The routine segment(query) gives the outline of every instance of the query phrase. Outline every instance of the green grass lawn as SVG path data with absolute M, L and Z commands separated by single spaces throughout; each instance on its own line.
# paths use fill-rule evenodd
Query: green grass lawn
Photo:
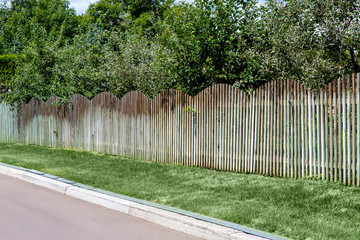
M 360 239 L 360 189 L 322 181 L 282 178 L 276 178 L 219 171 L 176 165 L 168 165 L 76 150 L 56 149 L 29 145 L 0 143 L 0 161 L 6 163 L 41 171 L 95 187 L 130 196 L 210 216 L 294 239 Z

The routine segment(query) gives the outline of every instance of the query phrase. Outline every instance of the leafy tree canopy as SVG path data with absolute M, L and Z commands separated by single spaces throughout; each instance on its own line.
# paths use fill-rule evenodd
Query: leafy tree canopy
M 284 1 L 268 0 L 262 8 L 262 14 L 257 24 L 257 28 L 259 35 L 256 47 L 253 52 L 262 58 L 264 65 L 263 72 L 268 72 L 277 78 L 284 78 L 298 80 L 310 87 L 316 89 L 320 87 L 325 83 L 332 81 L 344 74 L 360 71 L 358 53 L 360 49 L 360 7 L 359 1 L 347 0 L 330 0 L 326 1 L 310 0 L 294 0 Z
M 100 0 L 90 6 L 84 15 L 77 16 L 67 0 L 13 0 L 6 3 L 0 0 L 0 54 L 17 53 L 15 73 L 3 83 L 15 90 L 3 97 L 8 103 L 15 104 L 29 100 L 33 97 L 45 100 L 54 95 L 58 95 L 63 102 L 73 94 L 80 93 L 90 98 L 102 91 L 109 91 L 120 97 L 130 90 L 139 90 L 152 97 L 166 88 L 175 88 L 193 95 L 214 83 L 227 83 L 247 91 L 251 91 L 265 82 L 277 79 L 288 79 L 299 80 L 310 88 L 317 89 L 343 75 L 360 71 L 359 65 L 360 37 L 360 0 L 268 0 L 261 4 L 254 0 L 195 0 L 193 4 L 183 3 L 176 3 L 172 0 Z
M 2 7 L 0 13 L 3 17 L 0 18 L 1 27 L 0 37 L 0 41 L 2 44 L 2 53 L 17 53 L 22 52 L 26 45 L 35 39 L 44 38 L 50 41 L 54 41 L 60 38 L 70 39 L 75 35 L 78 23 L 78 19 L 75 13 L 75 10 L 69 8 L 69 2 L 64 0 L 55 0 L 51 1 L 43 0 L 12 0 L 9 7 Z
M 94 23 L 98 24 L 107 30 L 117 29 L 123 32 L 133 25 L 137 26 L 141 26 L 143 28 L 147 28 L 151 27 L 152 23 L 163 16 L 164 12 L 169 9 L 172 4 L 173 4 L 174 0 L 101 0 L 97 2 L 90 5 L 84 17 L 86 18 L 88 23 Z
M 10 80 L 13 76 L 15 72 L 16 64 L 15 65 L 16 55 L 0 55 L 0 87 L 4 83 Z
M 259 10 L 256 5 L 256 1 L 224 0 L 225 1 L 211 0 L 196 0 L 194 5 L 184 3 L 174 7 L 168 12 L 164 24 L 166 25 L 165 30 L 162 35 L 164 45 L 171 49 L 176 60 L 172 68 L 174 79 L 174 87 L 193 95 L 212 84 L 221 83 L 235 84 L 243 89 L 251 89 L 257 84 L 265 80 L 264 75 L 259 71 L 260 59 L 253 55 L 247 53 L 253 46 L 254 42 L 253 29 L 252 31 L 253 23 L 259 18 Z

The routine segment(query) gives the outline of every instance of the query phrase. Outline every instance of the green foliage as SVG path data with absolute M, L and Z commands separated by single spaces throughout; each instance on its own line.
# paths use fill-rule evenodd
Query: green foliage
M 142 36 L 133 34 L 122 34 L 105 30 L 99 27 L 94 26 L 86 32 L 78 35 L 60 48 L 58 44 L 47 42 L 28 46 L 23 53 L 23 58 L 18 62 L 21 68 L 17 68 L 15 75 L 7 84 L 13 92 L 4 96 L 4 100 L 11 104 L 17 104 L 23 101 L 27 102 L 34 97 L 45 101 L 52 96 L 58 96 L 62 104 L 70 97 L 75 94 L 81 94 L 90 99 L 100 92 L 108 91 L 119 97 L 132 90 L 138 90 L 151 97 L 159 93 L 170 86 L 167 82 L 166 72 L 162 71 L 162 67 L 166 62 L 161 61 L 167 53 L 166 49 Z
M 163 14 L 174 2 L 174 0 L 123 0 L 124 3 L 127 7 L 127 9 L 130 13 L 133 19 L 139 18 L 143 13 L 153 14 L 157 17 L 161 18 Z
M 18 60 L 18 66 L 16 69 L 15 74 L 7 83 L 6 81 L 6 86 L 13 90 L 11 93 L 5 94 L 4 99 L 7 103 L 14 104 L 22 103 L 20 101 L 28 102 L 32 97 L 45 100 L 50 97 L 51 97 L 51 93 L 47 91 L 48 88 L 51 82 L 50 79 L 51 69 L 54 65 L 53 46 L 45 45 L 39 46 L 35 44 L 32 44 L 23 50 L 23 57 Z
M 74 83 L 74 74 L 69 73 L 70 69 L 66 69 L 69 75 L 65 77 L 61 70 L 61 66 L 68 65 L 73 66 L 72 70 L 77 67 L 76 62 L 77 58 L 84 60 L 80 66 L 84 68 L 96 64 L 96 53 L 90 56 L 91 48 L 86 52 L 82 52 L 86 47 L 78 42 L 84 39 L 78 38 L 73 39 L 73 44 L 69 42 L 62 47 L 56 42 L 50 42 L 41 37 L 41 29 L 39 29 L 40 35 L 31 41 L 27 47 L 23 50 L 22 57 L 18 62 L 18 67 L 13 78 L 6 85 L 12 89 L 12 92 L 4 95 L 4 100 L 11 104 L 18 104 L 22 102 L 27 102 L 33 98 L 41 99 L 45 101 L 52 96 L 58 95 L 63 102 L 75 93 L 81 93 L 81 83 Z M 82 79 L 82 75 L 93 77 L 92 72 L 83 73 L 79 70 L 75 75 Z M 76 47 L 72 55 L 68 49 L 70 45 Z M 91 79 L 90 82 L 95 81 L 95 79 Z M 84 58 L 84 56 L 89 58 Z
M 254 55 L 260 56 L 263 61 L 264 67 L 261 71 L 269 73 L 277 78 L 298 80 L 305 84 L 312 89 L 317 89 L 341 76 L 348 73 L 360 71 L 358 64 L 358 59 L 350 57 L 356 55 L 360 48 L 359 33 L 360 28 L 359 1 L 339 1 L 335 0 L 327 1 L 305 0 L 294 0 L 284 1 L 268 0 L 265 6 L 262 8 L 261 17 L 257 23 L 257 33 L 259 37 L 254 49 Z
M 94 27 L 84 33 L 77 35 L 74 39 L 63 47 L 53 52 L 56 60 L 52 69 L 51 86 L 49 90 L 53 96 L 54 95 L 59 96 L 62 101 L 64 102 L 70 97 L 75 94 L 81 94 L 90 99 L 98 93 L 105 91 L 110 91 L 108 82 L 102 67 L 105 63 L 105 60 L 103 52 L 108 38 L 108 34 L 100 28 Z
M 122 1 L 110 0 L 101 0 L 97 2 L 90 5 L 85 14 L 88 19 L 89 23 L 95 23 L 107 30 L 110 30 L 115 27 L 121 29 L 126 26 L 129 17 L 126 11 L 126 6 Z
M 10 14 L 10 9 L 7 7 L 6 2 L 1 1 L 3 0 L 0 0 L 0 36 L 3 35 L 4 27 L 5 23 L 7 20 Z M 2 54 L 5 50 L 5 46 L 4 42 L 3 42 L 0 37 L 0 54 Z
M 153 97 L 162 91 L 170 87 L 171 85 L 169 74 L 166 70 L 168 64 L 171 60 L 170 51 L 165 48 L 156 42 L 150 40 L 140 34 L 137 34 L 133 32 L 131 34 L 127 33 L 121 34 L 113 32 L 111 36 L 111 44 L 115 49 L 114 51 L 107 50 L 105 53 L 106 63 L 103 67 L 106 77 L 111 83 L 111 92 L 118 96 L 121 96 L 132 90 L 138 90 L 150 97 Z
M 0 0 L 0 54 L 18 53 L 24 56 L 16 61 L 17 68 L 13 77 L 7 77 L 6 85 L 17 91 L 4 96 L 7 102 L 13 104 L 28 101 L 33 97 L 45 100 L 54 95 L 58 95 L 63 103 L 71 95 L 79 93 L 91 98 L 101 91 L 109 91 L 120 97 L 129 91 L 138 90 L 152 97 L 166 88 L 175 88 L 192 95 L 215 83 L 227 83 L 247 91 L 251 91 L 265 82 L 277 79 L 289 79 L 298 80 L 315 90 L 342 75 L 354 72 L 360 72 L 359 62 L 360 40 L 360 0 L 331 0 L 327 1 L 309 0 L 268 0 L 260 6 L 255 0 L 195 0 L 194 4 L 176 3 L 172 0 L 102 0 L 90 5 L 85 15 L 77 16 L 67 0 L 12 0 L 9 5 Z
M 52 1 L 42 0 L 12 0 L 10 7 L 2 7 L 0 13 L 0 24 L 1 22 L 0 41 L 2 45 L 0 47 L 1 53 L 18 53 L 23 51 L 26 46 L 40 36 L 40 37 L 49 41 L 53 41 L 71 39 L 76 32 L 78 21 L 74 9 L 69 9 L 69 2 L 65 0 L 56 0 Z
M 221 83 L 235 84 L 243 89 L 248 90 L 253 88 L 256 84 L 265 80 L 263 75 L 258 71 L 260 62 L 255 56 L 248 56 L 247 51 L 253 44 L 253 38 L 251 29 L 253 22 L 258 18 L 258 9 L 255 1 L 238 1 L 228 0 L 224 1 L 208 0 L 197 0 L 194 5 L 184 3 L 178 6 L 174 6 L 167 14 L 167 17 L 164 22 L 166 26 L 162 37 L 164 45 L 171 49 L 176 61 L 171 70 L 173 75 L 174 87 L 193 95 L 212 84 Z
M 196 116 L 196 112 L 197 113 L 195 109 L 190 106 L 188 106 L 188 107 L 184 109 L 184 113 L 185 112 L 191 113 L 192 116 Z
M 0 55 L 0 85 L 1 85 L 9 81 L 13 76 L 15 72 L 16 66 L 16 55 Z
M 172 4 L 173 4 L 174 0 L 105 0 L 101 0 L 90 5 L 84 17 L 89 24 L 97 24 L 107 30 L 112 30 L 116 29 L 118 31 L 123 32 L 133 27 L 144 30 L 150 28 L 150 31 L 154 31 L 153 26 L 157 19 L 161 19 L 165 11 L 169 9 Z

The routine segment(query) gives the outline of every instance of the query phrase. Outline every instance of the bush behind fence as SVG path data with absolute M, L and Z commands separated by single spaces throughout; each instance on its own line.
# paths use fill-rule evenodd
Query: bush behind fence
M 53 97 L 46 102 L 34 99 L 11 112 L 7 104 L 0 104 L 0 142 L 17 142 L 55 147 L 76 148 L 166 163 L 192 165 L 224 170 L 288 177 L 318 177 L 351 185 L 360 185 L 360 73 L 332 82 L 319 91 L 312 91 L 295 81 L 272 81 L 262 86 L 250 94 L 228 85 L 219 84 L 206 89 L 193 98 L 176 90 L 168 90 L 150 100 L 140 92 L 131 92 L 119 99 L 108 93 L 101 93 L 90 101 L 81 95 L 74 95 L 64 106 L 56 106 L 57 98 Z

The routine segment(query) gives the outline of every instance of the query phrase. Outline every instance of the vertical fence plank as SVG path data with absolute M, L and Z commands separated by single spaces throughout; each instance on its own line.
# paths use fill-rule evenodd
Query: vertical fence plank
M 276 108 L 277 110 L 277 134 L 276 132 L 277 138 L 277 167 L 276 165 L 277 171 L 277 176 L 283 176 L 283 166 L 284 168 L 283 161 L 284 144 L 283 140 L 284 126 L 283 120 L 284 118 L 284 114 L 283 110 L 284 110 L 283 104 L 284 106 L 283 100 L 284 102 L 284 86 L 283 81 L 277 81 L 277 90 L 276 95 L 277 93 L 277 100 L 276 98 L 277 104 Z
M 269 102 L 269 107 L 270 111 L 269 112 L 270 116 L 269 121 L 270 128 L 269 129 L 269 144 L 270 142 L 269 149 L 269 174 L 272 175 L 274 174 L 274 152 L 275 154 L 274 148 L 275 144 L 274 143 L 274 124 L 275 120 L 274 111 L 275 108 L 274 103 L 274 85 L 275 81 L 272 81 L 270 85 Z
M 283 162 L 285 158 L 284 157 L 284 140 L 283 142 L 284 136 L 284 95 L 284 82 L 282 81 L 280 81 L 280 102 L 279 106 L 280 110 L 280 119 L 279 117 L 280 125 L 280 130 L 279 128 L 280 133 L 280 137 L 279 141 L 280 145 L 280 153 L 279 151 L 280 163 L 280 176 L 284 176 L 284 166 L 285 166 Z
M 214 157 L 215 157 L 214 162 L 214 169 L 219 169 L 220 148 L 220 136 L 221 134 L 219 124 L 220 126 L 220 118 L 221 112 L 219 102 L 219 85 L 216 85 L 214 89 L 214 104 L 215 108 L 214 115 L 215 120 L 214 125 L 215 126 L 214 131 L 215 136 L 214 139 L 214 148 L 215 152 Z
M 209 89 L 209 97 L 207 103 L 208 108 L 207 115 L 208 120 L 209 124 L 209 128 L 205 131 L 208 133 L 208 139 L 207 137 L 208 145 L 208 156 L 209 162 L 207 166 L 207 167 L 212 168 L 213 168 L 214 154 L 214 129 L 214 124 L 213 126 L 214 120 L 214 115 L 213 115 L 215 104 L 214 106 L 213 99 L 214 99 L 213 94 L 214 88 L 212 85 Z
M 298 131 L 296 132 L 297 140 L 297 157 L 296 155 L 297 161 L 297 177 L 302 177 L 302 146 L 303 142 L 301 141 L 302 137 L 302 130 L 303 132 L 301 125 L 301 88 L 300 83 L 296 81 L 296 98 L 297 102 L 296 106 L 297 112 L 296 123 L 297 121 L 297 127 Z
M 212 157 L 211 168 L 214 168 L 214 170 L 216 165 L 217 149 L 216 141 L 217 133 L 216 127 L 217 123 L 217 111 L 216 92 L 216 86 L 212 86 L 211 89 L 212 90 L 211 93 L 212 98 L 211 102 L 212 106 L 211 113 L 211 126 L 213 138 L 211 140 L 211 146 L 212 152 L 211 150 Z
M 240 127 L 239 108 L 239 101 L 240 93 L 238 89 L 234 89 L 234 103 L 233 108 L 234 106 L 233 123 L 233 137 L 234 135 L 233 144 L 233 171 L 238 172 L 239 172 L 239 161 L 240 161 L 239 157 L 240 155 L 238 149 L 239 151 L 239 131 Z
M 311 166 L 312 160 L 312 148 L 311 139 L 312 135 L 311 120 L 310 116 L 311 112 L 311 105 L 310 107 L 311 102 L 310 93 L 308 88 L 305 88 L 304 91 L 306 95 L 305 98 L 306 107 L 305 105 L 306 123 L 306 149 L 307 147 L 306 154 L 307 163 L 306 175 L 311 177 L 312 175 L 312 170 Z
M 235 120 L 234 116 L 236 112 L 236 93 L 235 91 L 236 89 L 232 87 L 230 87 L 230 100 L 229 104 L 230 112 L 230 131 L 229 135 L 230 139 L 229 149 L 230 153 L 229 160 L 229 170 L 231 171 L 235 171 L 235 169 L 234 165 L 236 161 L 235 158 L 234 150 L 236 149 L 234 148 L 235 142 Z
M 347 91 L 346 87 L 347 87 L 345 79 L 343 79 L 343 96 L 342 100 L 343 108 L 342 107 L 343 113 L 343 124 L 342 128 L 343 144 L 343 152 L 344 156 L 343 165 L 343 183 L 346 183 L 347 177 L 346 171 L 347 157 L 347 142 L 346 144 L 347 139 L 346 135 L 346 131 L 347 125 L 346 127 L 347 119 L 346 120 L 347 112 L 346 100 L 347 96 Z
M 263 93 L 262 89 L 259 89 L 257 96 L 258 100 L 257 101 L 258 110 L 257 111 L 258 122 L 257 129 L 257 139 L 256 160 L 256 173 L 261 173 L 261 169 L 262 155 L 261 157 L 262 149 L 262 142 L 261 140 L 263 135 L 262 132 L 262 124 L 263 118 L 262 105 L 263 107 L 262 98 L 262 93 Z
M 316 150 L 314 142 L 315 142 L 314 117 L 314 103 L 313 98 L 314 100 L 313 93 L 311 90 L 308 90 L 308 106 L 309 134 L 309 176 L 311 177 L 315 175 L 315 167 L 314 169 L 315 161 L 315 154 Z
M 293 128 L 292 126 L 293 132 L 293 143 L 292 147 L 293 151 L 294 173 L 294 177 L 298 177 L 298 142 L 297 135 L 299 131 L 298 124 L 297 125 L 298 120 L 298 116 L 297 109 L 298 106 L 297 101 L 297 95 L 296 91 L 297 82 L 295 81 L 292 82 L 293 86 L 293 123 L 292 121 Z
M 279 168 L 278 161 L 279 161 L 278 156 L 279 151 L 278 146 L 279 148 L 278 139 L 278 133 L 279 125 L 278 127 L 279 117 L 279 113 L 278 108 L 279 104 L 278 97 L 278 88 L 279 90 L 278 82 L 276 81 L 274 81 L 274 92 L 273 90 L 274 98 L 273 102 L 274 106 L 274 117 L 273 121 L 274 127 L 273 125 L 274 131 L 274 145 L 273 150 L 274 152 L 273 157 L 273 174 L 274 176 L 278 176 L 278 166 Z
M 346 127 L 347 141 L 347 167 L 347 184 L 350 185 L 351 183 L 351 104 L 350 106 L 351 100 L 351 76 L 348 76 L 347 79 L 347 87 L 346 94 L 347 92 L 346 114 L 347 112 L 346 117 L 347 125 L 346 123 L 347 129 Z
M 247 109 L 248 99 L 248 95 L 249 94 L 245 93 L 243 95 L 243 117 L 242 115 L 243 121 L 242 135 L 243 141 L 242 139 L 243 144 L 242 149 L 242 153 L 243 157 L 242 161 L 242 171 L 245 172 L 246 172 L 246 167 L 247 155 L 246 157 L 247 151 L 247 115 L 248 110 Z
M 197 155 L 198 149 L 197 141 L 198 137 L 197 125 L 197 116 L 198 118 L 197 112 L 198 110 L 197 105 L 199 98 L 199 93 L 196 97 L 191 99 L 192 101 L 191 107 L 192 106 L 195 112 L 192 113 L 192 120 L 191 118 L 192 124 L 192 129 L 193 127 L 192 136 L 192 142 L 193 140 L 192 149 L 192 154 L 193 164 L 194 166 L 198 166 L 198 162 L 199 160 Z
M 343 119 L 342 121 L 343 117 L 342 112 L 343 112 L 342 103 L 342 79 L 338 79 L 338 96 L 337 94 L 338 102 L 338 147 L 338 175 L 339 179 L 338 179 L 341 183 L 343 180 L 343 176 L 342 172 L 343 166 L 343 160 L 344 160 L 342 155 L 343 153 L 343 145 L 344 143 L 342 141 L 343 133 L 342 129 L 343 129 L 342 125 Z
M 259 145 L 258 156 L 259 154 L 258 161 L 259 161 L 258 166 L 258 172 L 259 174 L 263 174 L 264 164 L 264 140 L 263 142 L 265 132 L 264 131 L 264 125 L 265 117 L 264 113 L 265 105 L 264 98 L 265 94 L 264 90 L 264 86 L 261 86 L 259 89 L 259 121 L 259 137 L 258 142 L 259 140 Z
M 177 91 L 174 90 L 173 93 L 173 101 L 174 99 L 173 106 L 174 115 L 173 118 L 174 118 L 173 127 L 174 149 L 173 151 L 174 161 L 175 164 L 179 164 L 180 146 L 180 135 L 179 137 L 180 130 L 179 125 L 180 127 L 179 116 L 179 99 Z M 152 159 L 147 159 L 150 160 Z
M 304 96 L 304 86 L 300 86 L 300 98 L 301 100 L 300 105 L 301 111 L 300 109 L 301 119 L 301 168 L 301 175 L 302 179 L 307 173 L 306 163 L 306 159 L 307 153 L 306 155 L 307 143 L 306 139 L 307 133 L 305 126 L 305 124 L 306 118 L 305 120 L 306 114 L 306 110 L 305 105 L 306 107 Z
M 218 87 L 219 101 L 219 141 L 218 146 L 219 144 L 219 150 L 218 167 L 221 171 L 223 168 L 224 150 L 223 146 L 224 144 L 224 119 L 225 115 L 224 102 L 224 94 L 221 94 L 224 90 L 225 92 L 224 85 L 220 85 L 219 89 Z
M 197 102 L 197 106 L 196 110 L 197 116 L 197 141 L 198 162 L 198 166 L 203 166 L 203 142 L 203 134 L 202 130 L 203 128 L 203 124 L 205 124 L 205 121 L 202 115 L 203 113 L 202 104 L 204 97 L 204 91 L 206 90 L 204 90 L 198 95 Z
M 351 164 L 352 162 L 351 168 L 351 172 L 352 174 L 351 179 L 352 179 L 351 183 L 354 187 L 355 186 L 356 180 L 356 163 L 355 165 L 356 159 L 356 139 L 355 132 L 356 134 L 355 128 L 356 130 L 355 118 L 356 114 L 355 97 L 355 93 L 356 89 L 355 84 L 355 75 L 351 75 L 351 101 L 351 123 L 349 132 L 350 130 L 352 140 L 351 141 Z
M 230 121 L 229 122 L 230 126 L 229 127 L 229 139 L 230 137 L 229 146 L 229 171 L 235 171 L 236 158 L 235 157 L 235 124 L 236 118 L 235 120 L 236 108 L 236 89 L 230 86 L 229 87 L 230 91 L 229 98 L 230 99 L 229 104 Z
M 356 89 L 356 95 L 357 113 L 357 119 L 356 123 L 357 131 L 357 186 L 360 186 L 360 99 L 359 101 L 360 95 L 360 73 L 357 74 Z
M 296 151 L 295 144 L 295 139 L 294 134 L 295 136 L 295 130 L 296 126 L 294 116 L 295 111 L 294 100 L 294 81 L 289 81 L 289 141 L 290 139 L 289 146 L 289 158 L 290 166 L 289 164 L 290 170 L 290 177 L 295 177 L 295 172 L 296 168 L 295 161 L 295 149 Z
M 259 172 L 260 174 L 264 174 L 264 162 L 265 142 L 263 141 L 265 133 L 264 129 L 265 115 L 265 111 L 264 113 L 265 107 L 265 89 L 263 85 L 260 90 L 261 96 L 260 94 L 261 104 L 261 110 L 260 114 L 261 116 L 260 127 L 260 131 L 261 137 L 259 138 L 260 146 L 260 150 L 259 155 L 260 153 L 259 168 Z
M 228 90 L 228 85 L 222 85 L 224 86 L 223 97 L 223 110 L 224 116 L 222 125 L 223 127 L 223 158 L 222 169 L 225 170 L 227 169 L 228 151 L 228 121 L 229 117 L 228 112 L 228 98 L 229 94 Z
M 251 97 L 252 100 L 250 101 L 252 102 L 251 109 L 251 121 L 250 140 L 251 143 L 250 148 L 250 167 L 249 172 L 251 173 L 255 172 L 253 171 L 254 163 L 254 153 L 255 145 L 256 137 L 255 139 L 256 133 L 255 128 L 257 119 L 255 118 L 256 104 L 256 94 L 252 93 L 250 97 Z
M 320 143 L 319 145 L 321 153 L 321 171 L 318 171 L 321 173 L 322 179 L 325 179 L 325 138 L 325 128 L 324 109 L 324 91 L 322 90 L 320 90 L 320 96 L 319 94 L 320 100 L 320 127 L 319 125 L 320 133 Z
M 264 174 L 268 175 L 269 173 L 269 136 L 268 138 L 269 132 L 269 124 L 270 120 L 269 115 L 269 84 L 267 84 L 265 90 L 265 112 L 264 127 L 265 131 L 264 140 L 264 148 L 265 146 L 264 153 L 264 158 L 265 162 L 264 169 Z
M 338 140 L 338 130 L 337 132 L 338 125 L 337 123 L 338 119 L 338 115 L 337 98 L 336 91 L 337 81 L 333 81 L 332 86 L 332 97 L 333 95 L 332 107 L 334 112 L 333 113 L 333 131 L 334 137 L 333 135 L 334 152 L 332 168 L 333 168 L 333 174 L 334 176 L 332 180 L 335 181 L 339 180 L 338 179 L 338 146 L 337 142 L 338 144 L 337 138 Z
M 327 106 L 328 106 L 327 110 L 327 114 L 329 121 L 329 149 L 328 147 L 329 155 L 329 163 L 328 168 L 329 180 L 333 181 L 333 156 L 334 152 L 333 131 L 333 110 L 332 105 L 333 107 L 332 100 L 333 96 L 332 95 L 332 91 L 333 91 L 332 87 L 333 83 L 331 83 L 329 84 L 328 93 L 328 101 Z
M 321 154 L 321 143 L 322 145 L 321 138 L 321 122 L 320 101 L 320 92 L 319 90 L 316 94 L 316 115 L 315 113 L 316 119 L 316 147 L 317 151 L 316 164 L 316 174 L 319 178 L 321 175 L 321 159 L 322 161 Z
M 283 126 L 283 177 L 289 176 L 287 174 L 287 151 L 288 147 L 287 128 L 287 81 L 283 83 L 283 120 L 282 118 Z

